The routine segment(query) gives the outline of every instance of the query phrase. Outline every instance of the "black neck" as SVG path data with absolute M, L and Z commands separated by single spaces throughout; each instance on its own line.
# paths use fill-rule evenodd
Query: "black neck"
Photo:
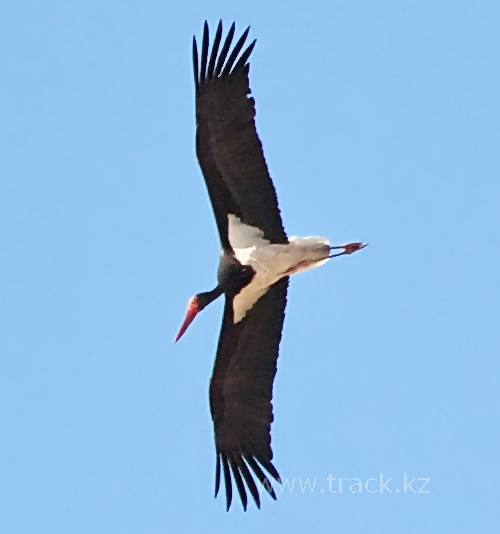
M 200 311 L 204 308 L 209 304 L 218 298 L 223 292 L 219 285 L 212 290 L 207 292 L 201 293 L 197 295 L 199 309 Z
M 218 271 L 218 286 L 223 288 L 223 292 L 230 298 L 232 298 L 236 295 L 246 286 L 250 283 L 255 273 L 254 269 L 251 266 L 243 265 L 231 254 L 224 254 L 221 259 Z

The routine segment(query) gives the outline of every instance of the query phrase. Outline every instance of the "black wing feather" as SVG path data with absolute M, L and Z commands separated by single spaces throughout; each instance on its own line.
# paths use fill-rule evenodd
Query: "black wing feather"
M 218 50 L 220 43 L 222 35 L 222 21 L 220 20 L 217 28 L 216 33 L 212 47 L 211 55 L 207 73 L 207 78 L 212 78 L 214 73 L 215 64 L 217 57 Z
M 222 456 L 222 462 L 224 474 L 225 483 L 226 491 L 226 511 L 228 511 L 231 505 L 232 501 L 232 486 L 231 481 L 230 470 L 228 461 L 228 457 Z
M 260 498 L 258 490 L 254 480 L 244 460 L 240 460 L 239 465 L 240 470 L 242 475 L 251 494 L 255 502 L 257 507 L 260 508 Z
M 217 66 L 215 72 L 215 76 L 219 78 L 228 52 L 235 32 L 235 23 L 233 22 L 229 30 L 225 41 L 217 62 Z
M 233 477 L 244 506 L 246 502 L 245 484 L 258 507 L 261 501 L 256 498 L 257 490 L 251 474 L 263 485 L 272 498 L 277 499 L 270 480 L 263 470 L 264 468 L 274 480 L 280 481 L 278 472 L 272 463 L 272 456 L 270 428 L 273 420 L 272 405 L 272 392 L 285 309 L 288 278 L 284 278 L 271 286 L 264 296 L 260 298 L 239 323 L 234 324 L 232 316 L 232 300 L 227 298 L 216 360 L 210 387 L 210 402 L 215 434 L 216 449 L 223 466 L 230 464 L 233 469 Z M 231 477 L 228 472 L 225 476 L 226 498 L 229 504 L 232 497 Z M 239 477 L 235 474 L 233 463 L 239 467 Z M 216 481 L 216 490 L 220 486 Z
M 199 80 L 198 56 L 198 52 L 196 39 L 197 38 L 193 37 L 192 51 L 193 61 L 193 71 L 194 77 L 195 87 L 198 88 Z
M 250 458 L 246 458 L 249 465 L 252 469 L 257 478 L 272 498 L 276 501 L 276 496 L 271 482 L 262 470 L 256 461 L 253 457 L 248 457 Z M 280 482 L 280 480 L 278 477 L 277 481 Z
M 220 456 L 217 452 L 216 459 L 216 465 L 215 484 L 215 488 L 214 497 L 217 497 L 220 488 L 221 470 L 221 461 Z
M 247 498 L 246 491 L 239 469 L 237 460 L 231 460 L 230 463 L 231 468 L 236 485 L 242 504 L 244 511 L 246 511 L 247 507 Z
M 231 72 L 234 63 L 244 44 L 250 30 L 250 27 L 248 27 L 241 36 L 234 47 L 234 48 L 229 57 L 221 74 L 222 77 L 227 76 Z
M 275 190 L 269 175 L 262 148 L 255 126 L 255 108 L 253 98 L 249 98 L 248 59 L 255 45 L 255 40 L 244 48 L 249 29 L 245 30 L 230 52 L 231 44 L 236 30 L 233 22 L 219 52 L 219 48 L 222 38 L 222 23 L 218 25 L 209 58 L 210 42 L 208 24 L 205 22 L 200 55 L 193 44 L 193 64 L 196 89 L 196 118 L 197 122 L 196 151 L 205 180 L 212 205 L 223 249 L 231 252 L 228 236 L 228 214 L 236 214 L 244 223 L 260 228 L 264 233 L 264 237 L 273 243 L 288 243 L 280 214 Z
M 202 41 L 201 63 L 200 76 L 200 81 L 206 77 L 206 70 L 208 53 L 209 41 L 209 29 L 207 21 L 205 21 L 203 34 Z
M 243 53 L 240 57 L 238 61 L 235 66 L 235 69 L 243 68 L 247 61 L 256 44 L 256 40 L 253 40 L 251 43 Z

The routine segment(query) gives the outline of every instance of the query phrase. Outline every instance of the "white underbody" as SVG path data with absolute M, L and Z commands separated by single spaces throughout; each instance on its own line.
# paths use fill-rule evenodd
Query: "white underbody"
M 263 238 L 263 232 L 258 228 L 244 224 L 239 218 L 231 214 L 228 217 L 229 241 L 237 259 L 241 264 L 250 266 L 254 269 L 256 274 L 248 286 L 244 287 L 236 296 L 233 301 L 234 322 L 237 323 L 243 319 L 248 311 L 266 292 L 269 287 L 283 277 L 323 265 L 327 261 L 330 252 L 329 241 L 323 237 L 289 237 L 289 244 L 272 244 L 267 240 Z

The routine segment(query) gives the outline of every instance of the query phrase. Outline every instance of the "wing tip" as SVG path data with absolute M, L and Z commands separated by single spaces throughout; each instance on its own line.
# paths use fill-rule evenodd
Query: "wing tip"
M 193 36 L 193 61 L 195 84 L 197 88 L 203 80 L 225 76 L 246 65 L 256 43 L 256 38 L 241 52 L 249 33 L 251 26 L 250 25 L 244 30 L 231 51 L 230 50 L 232 41 L 235 33 L 236 23 L 233 21 L 226 35 L 221 50 L 218 49 L 221 42 L 223 30 L 223 22 L 221 18 L 217 25 L 215 35 L 212 43 L 210 44 L 210 32 L 208 20 L 204 20 L 200 50 L 195 36 Z
M 224 481 L 226 497 L 226 513 L 230 510 L 233 500 L 233 481 L 238 492 L 244 513 L 248 508 L 248 491 L 252 497 L 257 509 L 261 510 L 261 502 L 259 492 L 254 477 L 258 480 L 269 496 L 276 501 L 277 497 L 273 484 L 269 477 L 265 474 L 260 465 L 269 473 L 270 477 L 280 484 L 282 483 L 281 479 L 274 465 L 269 461 L 261 461 L 251 455 L 238 456 L 234 458 L 220 451 L 217 455 L 215 488 L 214 499 L 218 496 L 220 488 L 221 478 L 221 464 L 224 477 Z

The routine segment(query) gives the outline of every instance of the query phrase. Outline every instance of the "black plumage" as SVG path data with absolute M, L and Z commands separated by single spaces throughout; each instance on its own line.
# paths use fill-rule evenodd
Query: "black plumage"
M 261 483 L 273 499 L 277 498 L 270 479 L 280 480 L 272 461 L 270 429 L 273 418 L 271 399 L 286 302 L 288 276 L 273 285 L 240 322 L 234 324 L 232 302 L 235 293 L 251 280 L 238 280 L 229 272 L 235 261 L 228 237 L 228 214 L 236 215 L 243 223 L 260 228 L 265 238 L 272 243 L 288 243 L 281 219 L 275 190 L 268 171 L 255 125 L 255 106 L 250 94 L 247 61 L 255 45 L 255 40 L 245 47 L 249 27 L 231 49 L 236 27 L 233 22 L 224 40 L 222 22 L 219 23 L 210 49 L 209 27 L 205 22 L 200 52 L 193 37 L 193 62 L 196 93 L 196 150 L 214 212 L 223 251 L 218 285 L 224 290 L 226 301 L 222 326 L 210 388 L 210 404 L 214 427 L 217 454 L 216 471 L 216 495 L 220 487 L 222 469 L 226 492 L 226 502 L 228 510 L 232 500 L 234 483 L 245 510 L 247 506 L 247 490 L 260 508 L 260 497 L 253 477 Z

